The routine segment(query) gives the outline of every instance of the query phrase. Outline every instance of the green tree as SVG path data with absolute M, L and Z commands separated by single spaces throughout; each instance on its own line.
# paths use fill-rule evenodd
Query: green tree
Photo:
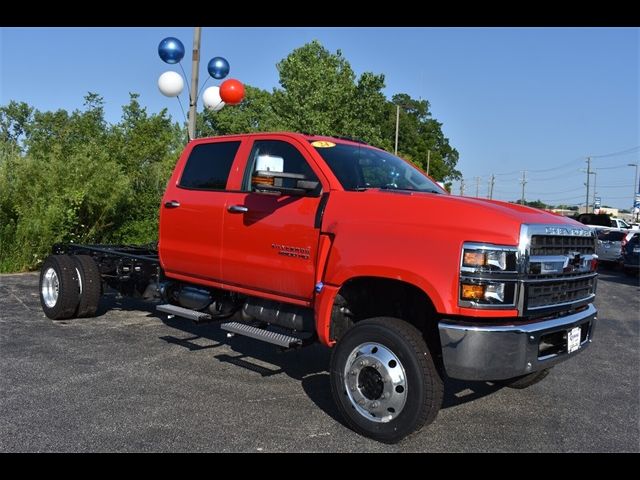
M 385 148 L 391 150 L 394 145 L 390 142 L 395 141 L 396 113 L 397 106 L 400 106 L 398 153 L 401 156 L 413 162 L 426 171 L 429 156 L 429 175 L 438 180 L 448 182 L 461 178 L 461 173 L 456 168 L 459 157 L 457 150 L 450 145 L 442 130 L 442 124 L 433 118 L 429 109 L 429 102 L 425 100 L 416 100 L 405 94 L 397 94 L 392 97 L 392 101 L 387 104 L 383 133 L 386 140 Z
M 21 142 L 28 133 L 29 126 L 33 120 L 33 109 L 27 104 L 23 102 L 10 101 L 8 105 L 0 107 L 0 141 L 4 147 L 12 146 L 21 150 Z
M 272 107 L 271 94 L 264 90 L 247 85 L 245 85 L 245 97 L 240 105 L 224 107 L 221 111 L 214 112 L 206 109 L 203 113 L 198 115 L 197 131 L 200 136 L 213 136 L 240 133 L 274 131 L 279 128 L 276 115 Z
M 158 215 L 159 202 L 171 172 L 184 146 L 183 132 L 178 124 L 173 124 L 165 108 L 158 114 L 149 115 L 146 109 L 139 104 L 139 94 L 130 93 L 130 103 L 123 107 L 122 120 L 111 128 L 108 143 L 112 158 L 121 166 L 130 183 L 130 190 L 118 224 L 110 235 L 111 241 L 130 243 L 149 243 L 157 240 Z
M 381 121 L 384 117 L 385 98 L 381 91 L 384 86 L 384 76 L 371 73 L 363 73 L 356 82 L 356 76 L 349 63 L 342 55 L 340 49 L 333 55 L 316 40 L 295 50 L 277 65 L 280 77 L 281 89 L 274 89 L 272 103 L 280 129 L 322 135 L 345 136 L 357 137 L 374 144 L 382 144 Z
M 101 96 L 90 93 L 85 98 L 84 109 L 69 113 L 63 110 L 52 112 L 30 111 L 31 118 L 25 128 L 15 130 L 19 135 L 4 135 L 0 141 L 0 271 L 13 271 L 34 268 L 49 253 L 52 244 L 58 242 L 97 243 L 119 242 L 126 243 L 146 243 L 157 239 L 157 221 L 160 198 L 183 144 L 179 126 L 172 124 L 165 111 L 150 116 L 139 103 L 137 95 L 132 93 L 130 103 L 124 107 L 122 121 L 110 126 L 104 119 L 103 102 Z M 12 130 L 3 126 L 19 125 L 25 109 L 2 109 L 2 133 Z M 17 137 L 23 138 L 24 149 L 16 148 Z
M 12 101 L 0 108 L 0 272 L 36 268 L 55 242 L 108 243 L 150 243 L 157 239 L 159 203 L 167 181 L 186 142 L 185 127 L 173 122 L 165 110 L 151 115 L 141 104 L 137 94 L 130 94 L 130 102 L 123 107 L 121 120 L 115 126 L 105 121 L 103 98 L 92 91 L 86 95 L 83 110 L 40 111 L 23 102 Z M 402 105 L 400 124 L 400 154 L 426 169 L 426 152 L 431 151 L 430 174 L 440 181 L 461 177 L 456 168 L 458 154 L 443 134 L 441 124 L 431 117 L 428 102 L 415 100 L 402 93 L 388 102 L 383 95 L 384 75 L 365 72 L 358 77 L 340 51 L 331 53 L 316 40 L 295 50 L 277 65 L 281 86 L 270 92 L 246 85 L 246 98 L 240 105 L 198 115 L 199 135 L 221 135 L 238 133 L 285 130 L 327 135 L 356 137 L 392 152 L 395 130 L 395 104 Z
M 284 130 L 315 134 L 357 138 L 393 152 L 395 133 L 396 105 L 401 105 L 400 132 L 400 155 L 427 170 L 427 152 L 430 151 L 429 173 L 437 180 L 448 182 L 449 188 L 452 180 L 462 178 L 457 168 L 458 153 L 442 132 L 442 124 L 432 117 L 427 101 L 415 100 L 405 94 L 396 95 L 388 102 L 382 92 L 384 85 L 384 75 L 364 72 L 358 78 L 340 50 L 332 54 L 317 41 L 313 41 L 295 50 L 277 64 L 280 88 L 275 88 L 272 93 L 247 85 L 245 100 L 238 106 L 224 108 L 218 112 L 206 111 L 198 117 L 198 132 L 204 136 Z

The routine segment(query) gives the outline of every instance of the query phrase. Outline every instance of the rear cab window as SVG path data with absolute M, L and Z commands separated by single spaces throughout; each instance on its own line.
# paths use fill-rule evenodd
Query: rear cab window
M 197 190 L 205 190 L 214 191 L 225 190 L 232 165 L 241 143 L 241 141 L 231 141 L 199 144 L 194 146 L 190 154 L 178 183 L 179 188 Z

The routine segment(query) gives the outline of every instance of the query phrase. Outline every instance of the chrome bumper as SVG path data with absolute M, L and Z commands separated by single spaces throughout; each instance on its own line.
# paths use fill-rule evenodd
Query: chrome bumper
M 586 309 L 578 313 L 550 320 L 517 325 L 491 325 L 455 323 L 446 319 L 438 323 L 445 371 L 450 377 L 467 380 L 501 380 L 523 375 L 547 368 L 565 360 L 584 350 L 591 342 L 597 317 L 597 309 L 591 303 Z M 566 341 L 564 350 L 548 354 L 539 351 L 541 340 L 552 338 L 559 339 L 562 335 L 554 337 L 548 335 L 558 332 L 563 332 L 580 325 L 582 329 L 581 347 L 571 354 L 567 354 Z

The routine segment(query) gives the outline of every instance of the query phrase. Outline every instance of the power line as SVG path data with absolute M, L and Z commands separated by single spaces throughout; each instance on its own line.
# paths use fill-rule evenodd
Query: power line
M 630 184 L 624 185 L 618 184 L 616 185 L 602 185 L 598 187 L 601 188 L 631 188 L 634 186 Z
M 541 173 L 545 172 L 558 170 L 566 167 L 572 164 L 580 161 L 584 159 L 584 157 L 580 157 L 570 161 L 552 168 L 544 169 L 527 170 L 527 173 Z M 518 170 L 518 171 L 499 173 L 494 174 L 497 176 L 503 176 L 510 175 L 521 174 L 522 170 Z
M 595 170 L 601 170 L 616 169 L 625 168 L 629 165 L 628 164 L 624 164 L 624 165 L 613 166 L 607 167 L 599 167 Z
M 623 155 L 627 154 L 640 149 L 640 146 L 635 146 L 635 147 L 617 152 L 607 154 L 597 155 L 591 155 L 591 158 L 605 158 Z

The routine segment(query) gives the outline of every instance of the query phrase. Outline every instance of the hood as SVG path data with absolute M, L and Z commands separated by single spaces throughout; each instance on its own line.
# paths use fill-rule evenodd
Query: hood
M 343 213 L 342 218 L 357 218 L 357 222 L 374 222 L 378 224 L 387 224 L 389 229 L 396 225 L 405 225 L 429 230 L 434 229 L 443 229 L 449 233 L 466 241 L 474 241 L 510 245 L 518 245 L 521 224 L 552 224 L 584 227 L 585 226 L 569 218 L 530 207 L 499 201 L 440 194 L 371 189 L 363 192 L 332 192 L 332 198 L 338 202 Z M 345 210 L 352 210 L 349 215 L 344 215 Z

